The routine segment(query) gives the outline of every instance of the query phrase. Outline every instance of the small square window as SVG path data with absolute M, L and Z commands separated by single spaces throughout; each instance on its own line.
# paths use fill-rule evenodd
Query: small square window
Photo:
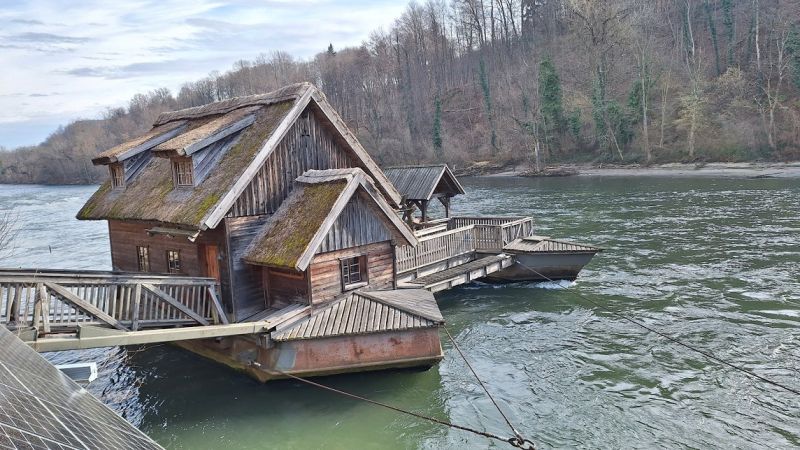
M 109 165 L 109 172 L 110 170 L 112 188 L 123 188 L 125 183 L 124 182 L 124 166 L 120 163 L 116 163 Z
M 180 251 L 178 250 L 167 250 L 167 267 L 169 273 L 181 273 L 181 268 Z
M 191 157 L 185 157 L 183 158 L 176 158 L 172 160 L 173 174 L 175 185 L 179 187 L 186 186 L 194 186 L 193 175 L 193 165 Z
M 367 281 L 366 272 L 366 258 L 364 255 L 347 258 L 340 260 L 340 264 L 342 277 L 343 290 L 347 290 L 362 286 Z
M 141 272 L 150 272 L 149 247 L 145 246 L 137 246 L 137 252 L 138 270 Z

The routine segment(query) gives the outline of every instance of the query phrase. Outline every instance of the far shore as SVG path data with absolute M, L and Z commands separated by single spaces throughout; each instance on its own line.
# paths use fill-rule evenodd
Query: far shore
M 560 165 L 554 168 L 561 170 L 574 171 L 573 176 L 602 177 L 652 176 L 659 177 L 717 177 L 740 178 L 800 178 L 800 161 L 786 163 L 764 162 L 723 163 L 719 162 L 699 164 L 672 163 L 647 166 L 635 165 Z M 528 167 L 518 167 L 512 170 L 506 170 L 490 174 L 477 175 L 483 177 L 504 177 L 530 176 Z

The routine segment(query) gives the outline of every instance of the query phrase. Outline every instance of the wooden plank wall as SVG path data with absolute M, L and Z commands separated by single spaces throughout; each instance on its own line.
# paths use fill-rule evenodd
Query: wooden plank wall
M 271 307 L 279 307 L 293 302 L 308 303 L 308 281 L 306 277 L 306 272 L 292 271 L 263 267 L 264 281 L 264 285 L 268 287 L 268 301 Z
M 319 121 L 316 114 L 307 109 L 289 130 L 284 138 L 234 204 L 227 217 L 247 216 L 274 213 L 291 191 L 295 179 L 309 169 L 329 169 L 353 167 L 354 160 L 348 155 L 343 146 L 330 130 Z
M 200 251 L 202 244 L 210 244 L 217 245 L 221 256 L 223 260 L 220 264 L 221 291 L 222 301 L 227 307 L 231 304 L 231 289 L 229 266 L 224 262 L 227 258 L 228 248 L 224 230 L 220 227 L 202 232 L 193 244 L 185 237 L 170 237 L 163 235 L 149 236 L 145 230 L 165 224 L 154 222 L 108 220 L 111 248 L 112 264 L 113 270 L 134 272 L 138 272 L 138 259 L 137 246 L 148 246 L 150 257 L 150 273 L 167 273 L 167 268 L 166 250 L 180 250 L 182 274 L 189 276 L 206 276 L 204 266 L 203 256 Z
M 366 194 L 360 193 L 351 199 L 333 225 L 316 253 L 324 253 L 364 245 L 391 240 L 392 236 L 384 223 L 385 217 L 378 216 L 367 200 L 362 197 Z
M 261 276 L 261 268 L 257 266 L 252 266 L 243 262 L 242 257 L 246 249 L 265 223 L 268 215 L 234 218 L 226 218 L 224 222 L 227 235 L 227 241 L 230 251 L 231 293 L 234 311 L 234 320 L 241 320 L 264 309 L 265 305 L 264 293 Z
M 329 300 L 342 293 L 340 266 L 340 259 L 363 255 L 367 255 L 367 281 L 369 286 L 374 289 L 392 288 L 394 281 L 394 269 L 393 265 L 394 253 L 394 247 L 389 240 L 388 241 L 319 254 L 313 259 L 310 267 L 312 294 L 312 303 L 317 303 Z

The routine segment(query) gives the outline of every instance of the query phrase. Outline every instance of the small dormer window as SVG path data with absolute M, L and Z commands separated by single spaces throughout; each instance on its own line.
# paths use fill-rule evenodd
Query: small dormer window
M 124 188 L 124 167 L 122 163 L 114 163 L 109 165 L 111 180 L 112 188 Z
M 183 157 L 179 158 L 174 158 L 172 161 L 173 174 L 174 182 L 176 187 L 192 186 L 194 185 L 193 166 L 191 157 Z

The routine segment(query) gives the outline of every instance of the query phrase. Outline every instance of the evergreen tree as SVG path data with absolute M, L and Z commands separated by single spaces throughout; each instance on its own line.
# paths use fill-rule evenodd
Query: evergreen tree
M 552 61 L 549 57 L 545 57 L 540 64 L 539 69 L 539 86 L 540 108 L 545 138 L 548 142 L 562 133 L 565 123 L 563 106 L 562 91 L 560 78 Z
M 443 142 L 441 132 L 441 102 L 439 96 L 437 95 L 434 101 L 434 108 L 433 135 L 433 143 L 434 153 L 437 159 L 442 160 L 443 158 Z
M 792 30 L 789 36 L 787 47 L 789 53 L 792 79 L 795 86 L 800 90 L 800 25 L 796 25 Z
M 481 58 L 479 65 L 479 78 L 480 84 L 483 94 L 489 125 L 491 129 L 491 134 L 490 141 L 492 149 L 492 154 L 496 153 L 497 147 L 497 137 L 493 119 L 492 103 L 489 80 L 484 60 Z
M 335 51 L 333 46 L 332 43 L 329 43 L 329 45 L 327 49 L 327 54 L 330 56 L 334 56 L 336 55 L 336 51 Z

